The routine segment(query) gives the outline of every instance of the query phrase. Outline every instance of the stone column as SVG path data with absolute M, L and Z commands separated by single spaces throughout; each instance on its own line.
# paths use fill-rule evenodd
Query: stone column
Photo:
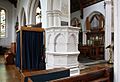
M 62 67 L 66 67 L 70 68 L 79 66 L 78 65 L 78 63 L 77 59 L 79 54 L 78 47 L 78 40 L 79 28 L 75 27 L 65 26 L 62 26 L 58 27 L 52 27 L 46 28 L 46 52 L 47 60 L 46 58 L 47 62 L 46 66 L 47 68 Z M 71 71 L 74 72 L 76 71 Z
M 111 27 L 112 23 L 112 7 L 111 0 L 105 0 L 105 60 L 109 60 L 109 49 L 106 49 L 107 46 L 111 44 L 111 29 L 112 25 Z
M 53 26 L 53 12 L 51 11 L 47 11 L 47 25 L 48 27 Z
M 54 23 L 54 26 L 61 26 L 61 17 L 60 19 L 61 15 L 61 11 L 57 10 L 53 10 Z
M 87 38 L 85 30 L 83 33 L 82 39 L 83 37 L 83 45 L 86 45 L 87 43 L 86 44 Z
M 48 22 L 47 20 L 48 26 L 48 27 L 55 26 L 61 26 L 61 11 L 57 10 L 50 10 L 52 11 L 47 11 L 47 16 Z
M 114 82 L 119 82 L 120 80 L 120 8 L 119 10 L 120 7 L 120 3 L 119 5 L 120 1 L 120 0 L 113 0 L 114 2 Z

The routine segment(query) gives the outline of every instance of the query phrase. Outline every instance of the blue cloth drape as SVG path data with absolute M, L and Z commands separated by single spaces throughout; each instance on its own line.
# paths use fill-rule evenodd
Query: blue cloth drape
M 44 59 L 45 57 L 44 54 L 45 56 L 44 51 L 43 36 L 43 32 L 36 32 L 30 31 L 32 32 L 28 31 L 23 31 L 22 34 L 22 69 L 34 70 L 35 69 L 45 69 L 45 59 Z M 20 59 L 19 56 L 20 58 L 20 54 L 21 53 L 17 52 L 17 57 L 15 58 Z M 19 68 L 20 66 L 18 60 L 16 60 L 16 64 Z M 19 39 L 19 41 L 16 42 L 19 43 L 20 43 L 20 39 L 19 36 L 20 38 L 19 32 L 18 35 L 19 37 L 16 39 Z M 18 52 L 20 47 L 19 46 L 21 45 L 18 45 Z
M 16 39 L 17 43 L 16 54 L 16 66 L 19 67 L 20 67 L 20 32 L 18 32 L 17 35 L 17 41 Z

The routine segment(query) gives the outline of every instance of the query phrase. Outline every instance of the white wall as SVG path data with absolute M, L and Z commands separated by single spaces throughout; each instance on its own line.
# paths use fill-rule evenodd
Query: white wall
M 13 5 L 9 2 L 6 0 L 0 0 L 0 7 L 4 8 L 6 11 L 6 27 L 7 31 L 6 29 L 7 33 L 6 32 L 7 37 L 5 38 L 0 38 L 0 44 L 1 46 L 10 47 L 11 43 L 11 42 L 15 42 L 15 31 L 14 28 L 16 19 L 15 21 L 15 14 L 16 16 L 15 12 L 12 11 L 15 11 L 14 5 Z
M 79 18 L 82 24 L 82 30 L 85 31 L 86 30 L 85 23 L 86 17 L 90 15 L 93 11 L 97 11 L 101 13 L 105 16 L 105 10 L 104 5 L 104 1 L 97 3 L 93 5 L 87 7 L 83 9 L 83 17 L 84 15 L 83 19 L 80 19 L 80 14 L 81 16 L 80 11 L 73 12 L 71 15 L 71 19 L 75 17 Z
M 113 10 L 114 14 L 114 82 L 119 82 L 120 80 L 120 9 L 119 11 L 120 5 L 119 4 L 120 0 L 113 0 L 114 4 L 114 12 Z
M 84 8 L 83 12 L 84 20 L 83 18 L 83 23 L 82 27 L 85 28 L 83 30 L 85 31 L 86 30 L 85 23 L 86 17 L 90 15 L 93 11 L 97 11 L 101 13 L 105 16 L 105 10 L 104 5 L 104 1 L 103 1 L 101 2 L 100 2 L 91 6 L 89 6 L 85 8 Z
M 75 17 L 79 19 L 80 20 L 81 20 L 80 16 L 81 14 L 79 9 L 78 11 L 71 13 L 71 19 L 73 19 Z
M 77 17 L 80 21 L 81 25 L 83 25 L 83 22 L 84 24 L 83 19 L 82 20 L 80 16 L 81 14 L 80 10 L 77 11 L 72 13 L 71 14 L 71 18 L 69 19 L 74 19 L 72 18 Z M 83 29 L 85 28 L 82 26 L 82 30 Z

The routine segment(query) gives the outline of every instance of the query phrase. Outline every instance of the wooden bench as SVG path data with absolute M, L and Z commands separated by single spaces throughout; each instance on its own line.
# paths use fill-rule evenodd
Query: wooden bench
M 101 69 L 89 72 L 78 75 L 64 78 L 53 80 L 49 82 L 111 82 L 110 79 L 110 73 L 108 68 L 101 68 Z
M 26 71 L 22 73 L 22 77 L 21 82 L 44 82 L 52 80 L 61 78 L 65 77 L 69 77 L 70 75 L 70 69 L 64 68 L 56 68 L 52 69 L 44 70 L 37 71 L 33 71 L 29 72 L 31 71 Z

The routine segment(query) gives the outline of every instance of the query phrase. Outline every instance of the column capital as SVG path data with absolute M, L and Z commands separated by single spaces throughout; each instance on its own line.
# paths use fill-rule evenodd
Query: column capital
M 50 10 L 46 12 L 48 13 L 46 14 L 60 14 L 61 16 L 62 12 L 59 10 Z
M 47 14 L 52 14 L 53 12 L 54 11 L 51 10 L 47 11 Z

